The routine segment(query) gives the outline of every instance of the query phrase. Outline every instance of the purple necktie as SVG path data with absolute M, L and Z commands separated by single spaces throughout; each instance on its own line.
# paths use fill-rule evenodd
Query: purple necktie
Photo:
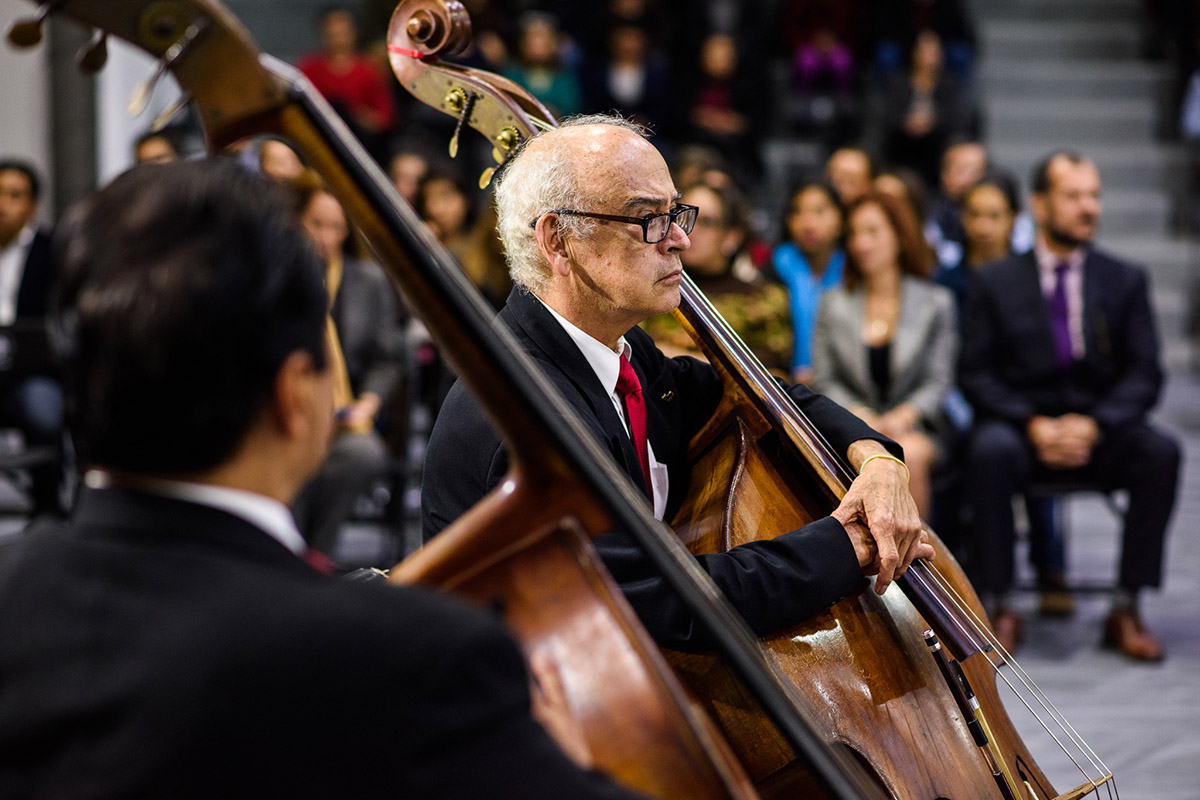
M 1055 266 L 1055 283 L 1049 306 L 1051 326 L 1053 334 L 1058 365 L 1063 369 L 1069 368 L 1074 360 L 1071 340 L 1066 283 L 1069 267 L 1066 262 L 1061 262 Z

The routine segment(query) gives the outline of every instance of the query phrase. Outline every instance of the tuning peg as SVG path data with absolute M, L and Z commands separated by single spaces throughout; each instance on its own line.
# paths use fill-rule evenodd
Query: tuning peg
M 106 64 L 108 55 L 107 44 L 107 33 L 100 29 L 96 29 L 88 43 L 77 52 L 76 62 L 82 72 L 89 74 L 94 74 L 100 71 Z
M 451 158 L 457 157 L 459 137 L 465 122 L 469 120 L 478 97 L 475 92 L 467 92 L 456 86 L 447 95 L 445 99 L 446 104 L 450 109 L 458 114 L 456 126 L 449 145 L 449 153 Z
M 66 0 L 48 0 L 39 6 L 34 16 L 15 22 L 10 28 L 7 35 L 8 40 L 14 47 L 27 48 L 38 45 L 42 40 L 45 19 L 59 7 Z
M 481 174 L 478 184 L 480 190 L 487 189 L 491 182 L 496 170 L 494 167 L 487 167 Z

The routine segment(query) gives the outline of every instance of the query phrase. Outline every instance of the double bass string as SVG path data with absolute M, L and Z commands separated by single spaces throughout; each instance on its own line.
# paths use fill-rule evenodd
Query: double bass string
M 1111 773 L 1098 756 L 1013 657 L 999 642 L 985 623 L 955 589 L 932 565 L 917 563 L 907 573 L 927 596 L 930 603 L 945 612 L 944 617 L 966 638 L 989 643 L 1003 663 L 997 663 L 988 652 L 982 651 L 990 667 L 1069 759 L 1094 791 L 1105 785 L 1110 798 L 1119 796 Z M 766 378 L 768 373 L 752 351 L 745 347 L 738 336 L 686 275 L 681 288 L 683 299 L 678 315 L 693 338 L 701 341 L 700 330 L 710 333 L 715 341 L 707 343 L 715 350 L 726 354 L 738 367 L 742 375 L 760 377 L 758 384 L 772 410 L 810 440 L 823 460 L 831 467 L 842 494 L 854 478 L 844 458 L 836 453 L 820 431 L 811 426 L 776 381 Z M 705 324 L 701 326 L 690 323 L 689 313 L 701 318 Z M 1083 759 L 1100 777 L 1090 776 Z M 1015 678 L 1015 683 L 1002 668 L 1008 666 Z M 1034 708 L 1039 704 L 1050 723 Z M 1080 796 L 1077 790 L 1067 796 Z
M 913 579 L 923 583 L 930 579 L 936 582 L 956 605 L 962 617 L 971 621 L 972 628 L 991 644 L 1004 662 L 998 663 L 986 652 L 984 656 L 994 672 L 1065 754 L 1094 789 L 1105 785 L 1110 797 L 1119 798 L 1119 791 L 1110 770 L 1048 697 L 1008 651 L 1000 643 L 987 626 L 936 569 L 931 568 L 917 573 Z M 1076 753 L 1089 763 L 1100 777 L 1092 776 L 1076 757 Z M 1034 701 L 1054 721 L 1048 724 L 1033 706 Z M 1055 726 L 1070 741 L 1076 752 L 1062 742 L 1054 730 Z M 1024 689 L 1019 689 L 1005 672 L 1006 665 Z

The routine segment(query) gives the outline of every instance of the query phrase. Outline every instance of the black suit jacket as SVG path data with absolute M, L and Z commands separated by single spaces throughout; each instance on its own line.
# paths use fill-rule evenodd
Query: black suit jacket
M 106 797 L 629 797 L 605 778 L 573 768 L 531 716 L 523 660 L 511 640 L 493 617 L 432 592 L 340 581 L 318 574 L 275 540 L 237 517 L 203 506 L 124 490 L 84 490 L 69 526 L 29 530 L 0 564 L 0 796 L 25 798 Z
M 853 549 L 839 522 L 827 517 L 796 531 L 738 547 L 726 553 L 699 556 L 699 562 L 755 631 L 763 635 L 814 615 L 859 587 L 862 580 Z M 683 503 L 691 477 L 686 445 L 715 411 L 723 388 L 713 367 L 690 357 L 667 359 L 641 329 L 635 327 L 625 334 L 633 350 L 631 361 L 641 383 L 646 404 L 648 434 L 657 460 L 668 466 L 670 487 L 666 515 L 669 520 Z M 424 535 L 428 539 L 462 514 L 500 482 L 509 467 L 507 453 L 473 397 L 460 382 L 452 388 L 434 426 L 428 448 L 422 497 Z M 609 397 L 580 351 L 537 298 L 516 288 L 499 317 L 588 428 L 639 488 L 645 484 L 631 441 Z M 680 649 L 702 649 L 712 645 L 708 632 L 698 627 L 689 610 L 682 604 L 628 534 L 617 531 L 596 541 L 598 552 L 646 626 L 660 644 Z M 788 392 L 842 455 L 853 441 L 866 438 L 880 440 L 899 455 L 899 447 L 829 400 L 797 385 Z
M 1040 286 L 1036 258 L 1032 253 L 1016 256 L 985 267 L 977 274 L 964 312 L 960 386 L 980 416 L 1023 425 L 1034 415 L 1058 416 L 1070 412 L 1090 415 L 1108 432 L 1142 420 L 1158 398 L 1162 383 L 1157 337 L 1144 272 L 1094 250 L 1088 252 L 1083 265 L 1083 304 L 1084 356 L 1065 372 L 1058 367 L 1048 308 Z
M 18 319 L 44 319 L 48 314 L 50 299 L 54 285 L 56 273 L 52 257 L 51 234 L 40 229 L 35 234 L 25 261 L 18 293 L 16 310 Z
M 400 380 L 404 366 L 405 342 L 397 314 L 395 290 L 380 267 L 373 262 L 349 258 L 344 260 L 342 279 L 331 310 L 352 388 L 356 395 L 371 391 L 386 401 Z

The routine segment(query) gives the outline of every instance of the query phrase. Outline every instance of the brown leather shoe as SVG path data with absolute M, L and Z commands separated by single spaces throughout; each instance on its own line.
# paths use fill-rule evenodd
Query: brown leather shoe
M 1133 611 L 1121 609 L 1112 611 L 1105 622 L 1104 645 L 1115 649 L 1130 658 L 1141 661 L 1161 661 L 1164 657 L 1163 647 L 1156 637 L 1148 631 Z
M 992 622 L 993 632 L 1000 645 L 1004 648 L 1003 652 L 1011 654 L 1015 652 L 1020 642 L 1022 633 L 1022 619 L 1017 612 L 1007 609 L 1002 609 L 992 616 Z

